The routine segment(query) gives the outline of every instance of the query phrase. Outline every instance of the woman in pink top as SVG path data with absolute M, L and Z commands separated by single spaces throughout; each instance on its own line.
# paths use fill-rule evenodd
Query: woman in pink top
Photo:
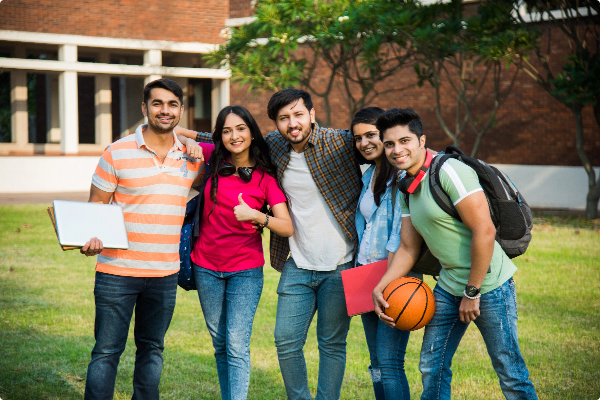
M 219 113 L 212 137 L 215 146 L 208 161 L 211 171 L 203 193 L 205 201 L 199 228 L 200 232 L 191 255 L 200 302 L 208 329 L 212 337 L 222 399 L 246 399 L 250 374 L 250 355 L 249 346 L 254 316 L 262 292 L 264 259 L 261 233 L 264 226 L 281 236 L 288 237 L 293 234 L 293 226 L 287 209 L 286 198 L 275 177 L 276 169 L 271 161 L 268 147 L 252 115 L 242 106 L 227 106 Z M 271 216 L 265 213 L 268 205 L 272 212 Z

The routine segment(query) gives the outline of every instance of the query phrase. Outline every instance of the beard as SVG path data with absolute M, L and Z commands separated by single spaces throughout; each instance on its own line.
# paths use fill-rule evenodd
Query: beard
M 179 122 L 179 118 L 175 117 L 168 123 L 163 123 L 159 121 L 159 116 L 163 116 L 159 114 L 160 115 L 153 116 L 152 118 L 148 117 L 148 124 L 155 132 L 160 133 L 168 133 L 172 132 Z
M 302 127 L 301 130 L 301 134 L 295 137 L 291 136 L 290 133 L 293 129 L 288 129 L 287 134 L 287 140 L 291 143 L 300 143 L 304 141 L 310 134 L 312 130 L 312 124 L 311 124 L 307 127 Z

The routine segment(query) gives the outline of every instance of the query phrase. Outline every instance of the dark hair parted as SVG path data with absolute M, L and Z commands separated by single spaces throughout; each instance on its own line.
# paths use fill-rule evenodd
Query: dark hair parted
M 169 91 L 179 98 L 180 104 L 183 105 L 183 91 L 181 87 L 175 82 L 165 78 L 155 80 L 147 84 L 144 89 L 143 96 L 143 101 L 147 107 L 150 94 L 152 89 L 157 88 L 161 88 Z
M 278 113 L 281 109 L 291 103 L 302 99 L 306 108 L 310 111 L 313 107 L 311 96 L 308 92 L 298 89 L 289 88 L 280 91 L 273 94 L 269 101 L 267 108 L 268 117 L 275 122 Z
M 379 157 L 381 161 L 377 177 L 376 176 L 373 192 L 375 204 L 379 207 L 380 205 L 381 197 L 385 192 L 387 188 L 387 183 L 395 176 L 395 170 L 388 160 L 383 152 Z M 354 133 L 354 127 L 361 123 L 375 126 L 379 117 L 385 113 L 384 109 L 377 107 L 368 107 L 358 111 L 351 123 L 351 132 Z M 360 153 L 355 145 L 354 149 L 356 158 L 359 164 L 373 164 L 376 162 L 367 160 Z
M 378 118 L 376 125 L 382 139 L 385 131 L 396 126 L 408 126 L 409 131 L 414 134 L 419 138 L 424 134 L 422 123 L 418 114 L 411 108 L 393 108 L 388 110 Z
M 214 204 L 217 205 L 218 173 L 219 166 L 224 163 L 231 153 L 225 147 L 223 143 L 222 136 L 223 130 L 227 116 L 232 113 L 240 117 L 247 126 L 250 131 L 252 140 L 249 149 L 249 155 L 250 159 L 255 161 L 257 167 L 254 173 L 269 174 L 276 178 L 276 168 L 271 160 L 268 146 L 261 133 L 261 131 L 255 120 L 249 111 L 243 107 L 237 106 L 227 106 L 220 111 L 217 117 L 214 130 L 212 136 L 212 140 L 215 147 L 211 155 L 209 162 L 211 166 L 211 186 L 210 197 Z M 261 211 L 266 213 L 266 202 Z

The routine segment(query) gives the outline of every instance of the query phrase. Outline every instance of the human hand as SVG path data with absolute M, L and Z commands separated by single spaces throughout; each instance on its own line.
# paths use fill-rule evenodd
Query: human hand
M 374 306 L 374 312 L 378 315 L 379 319 L 387 325 L 393 328 L 395 327 L 395 323 L 393 319 L 385 314 L 385 309 L 389 307 L 388 303 L 385 300 L 382 293 L 382 291 L 378 286 L 373 290 L 372 295 Z
M 481 300 L 478 298 L 473 300 L 463 296 L 459 309 L 459 315 L 461 322 L 465 323 L 465 324 L 475 320 L 480 314 L 479 304 Z
M 242 192 L 238 195 L 239 205 L 234 207 L 234 214 L 237 220 L 242 222 L 245 221 L 252 221 L 257 222 L 256 220 L 258 211 L 249 207 L 244 201 L 242 197 Z
M 204 159 L 204 158 L 202 149 L 195 140 L 190 138 L 186 138 L 185 141 L 185 145 L 187 149 L 187 154 L 203 163 Z
M 103 244 L 101 240 L 96 237 L 94 237 L 84 244 L 84 246 L 80 249 L 80 253 L 86 255 L 87 257 L 91 256 L 95 256 L 103 251 Z

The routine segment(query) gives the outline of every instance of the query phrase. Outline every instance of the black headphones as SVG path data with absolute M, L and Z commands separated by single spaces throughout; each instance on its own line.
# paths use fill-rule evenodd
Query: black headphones
M 414 193 L 418 192 L 422 179 L 424 178 L 433 158 L 433 154 L 426 150 L 426 156 L 425 161 L 420 170 L 416 176 L 409 176 L 407 172 L 404 177 L 400 180 L 399 184 L 399 188 L 401 192 L 408 195 Z
M 239 177 L 247 183 L 251 181 L 253 171 L 257 168 L 256 166 L 252 167 L 240 167 L 236 168 L 233 164 L 229 163 L 223 163 L 218 169 L 218 173 L 220 176 L 227 177 L 232 175 L 238 172 Z

